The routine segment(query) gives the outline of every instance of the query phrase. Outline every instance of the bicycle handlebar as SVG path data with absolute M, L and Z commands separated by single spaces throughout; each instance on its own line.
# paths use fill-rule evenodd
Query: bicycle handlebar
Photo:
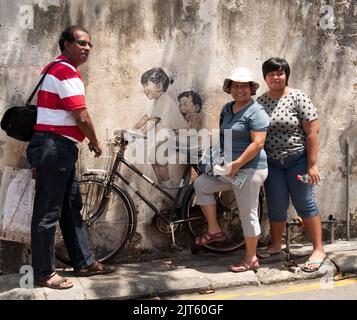
M 147 136 L 142 133 L 142 132 L 134 130 L 129 130 L 121 129 L 119 130 L 115 130 L 114 132 L 114 136 L 115 144 L 118 145 L 123 145 L 121 144 L 127 145 L 131 140 L 131 142 L 136 140 L 139 139 L 147 139 Z
M 138 138 L 147 139 L 147 136 L 142 133 L 141 131 L 131 130 L 126 130 L 126 133 L 133 139 L 131 140 L 136 140 Z

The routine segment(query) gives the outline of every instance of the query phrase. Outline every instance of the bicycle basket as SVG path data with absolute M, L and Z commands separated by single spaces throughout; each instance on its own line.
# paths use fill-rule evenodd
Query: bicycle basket
M 113 143 L 109 140 L 101 144 L 103 152 L 101 156 L 96 158 L 94 152 L 91 152 L 88 147 L 87 144 L 83 143 L 80 145 L 77 166 L 77 174 L 79 181 L 86 175 L 92 174 L 105 176 L 110 169 L 112 165 L 112 161 L 113 157 L 112 148 Z

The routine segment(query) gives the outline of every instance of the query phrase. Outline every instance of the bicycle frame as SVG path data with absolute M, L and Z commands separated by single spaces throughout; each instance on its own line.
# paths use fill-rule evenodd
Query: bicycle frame
M 192 168 L 199 174 L 201 173 L 196 165 L 187 164 L 181 177 L 181 181 L 175 196 L 173 196 L 148 177 L 132 163 L 125 159 L 125 154 L 126 148 L 129 142 L 124 137 L 125 130 L 121 130 L 118 136 L 116 134 L 113 144 L 113 154 L 114 156 L 111 169 L 105 173 L 105 177 L 102 181 L 105 187 L 99 205 L 98 210 L 89 217 L 89 224 L 93 224 L 101 215 L 105 211 L 111 196 L 112 190 L 118 189 L 129 202 L 133 203 L 132 195 L 129 193 L 117 183 L 119 179 L 131 190 L 150 208 L 154 211 L 157 219 L 159 216 L 165 226 L 169 226 L 172 239 L 171 246 L 174 248 L 180 248 L 175 241 L 175 229 L 177 225 L 185 223 L 191 224 L 192 221 L 205 220 L 204 215 L 186 215 L 184 208 L 192 192 L 190 187 L 184 191 L 186 181 Z M 167 210 L 160 210 L 135 187 L 126 177 L 121 174 L 121 164 L 125 165 L 128 169 L 140 177 L 166 197 L 172 204 L 172 209 L 167 214 Z M 222 215 L 226 221 L 231 221 L 230 213 L 232 214 L 231 208 L 224 203 L 218 194 L 216 197 L 218 210 Z M 190 212 L 196 209 L 196 205 L 191 207 Z M 259 202 L 260 204 L 263 195 L 261 192 Z M 200 210 L 198 205 L 196 210 Z M 93 175 L 93 172 L 87 175 Z
M 182 192 L 185 186 L 184 184 L 192 167 L 197 173 L 200 173 L 198 168 L 194 165 L 187 164 L 181 178 L 181 181 L 175 197 L 162 188 L 134 165 L 125 159 L 125 152 L 128 142 L 124 137 L 124 130 L 121 130 L 119 135 L 116 136 L 114 142 L 114 148 L 113 152 L 115 155 L 113 165 L 108 175 L 104 195 L 97 211 L 91 216 L 89 224 L 94 223 L 101 214 L 101 212 L 105 209 L 107 202 L 110 197 L 111 190 L 118 178 L 125 183 L 127 187 L 131 190 L 148 206 L 158 215 L 164 220 L 167 225 L 173 225 L 195 220 L 202 218 L 199 217 L 185 219 L 182 215 L 177 215 L 180 219 L 173 219 L 174 215 L 180 212 L 180 207 L 179 203 Z M 120 173 L 121 164 L 123 164 L 165 196 L 172 204 L 173 211 L 168 218 L 149 200 L 126 178 Z M 118 146 L 119 150 L 115 150 Z

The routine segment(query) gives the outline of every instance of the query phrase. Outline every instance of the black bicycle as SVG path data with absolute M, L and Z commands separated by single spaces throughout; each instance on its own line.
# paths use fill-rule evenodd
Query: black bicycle
M 86 226 L 90 244 L 96 258 L 102 262 L 111 261 L 134 235 L 136 227 L 136 211 L 132 195 L 126 190 L 129 189 L 150 207 L 155 213 L 154 219 L 155 225 L 160 232 L 171 234 L 171 247 L 176 248 L 181 248 L 176 244 L 175 233 L 179 226 L 186 224 L 193 239 L 207 232 L 207 222 L 201 211 L 200 206 L 196 204 L 196 197 L 191 178 L 192 171 L 197 175 L 202 174 L 196 165 L 187 164 L 181 178 L 181 183 L 174 197 L 162 187 L 143 174 L 139 169 L 125 158 L 125 151 L 129 140 L 127 131 L 121 130 L 116 134 L 112 143 L 112 151 L 113 155 L 111 168 L 103 174 L 92 172 L 85 174 L 79 184 L 83 202 L 82 217 Z M 218 223 L 227 236 L 225 241 L 213 242 L 205 245 L 206 249 L 219 253 L 231 252 L 241 247 L 244 243 L 243 233 L 239 217 L 239 212 L 234 195 L 232 191 L 224 191 L 216 194 Z M 170 210 L 160 210 L 140 192 L 132 182 L 123 173 L 123 165 L 140 177 L 157 190 L 172 204 Z M 56 257 L 65 263 L 70 261 L 58 227 L 56 239 Z M 261 220 L 263 195 L 261 191 L 259 202 L 258 213 Z M 190 181 L 187 185 L 186 181 Z

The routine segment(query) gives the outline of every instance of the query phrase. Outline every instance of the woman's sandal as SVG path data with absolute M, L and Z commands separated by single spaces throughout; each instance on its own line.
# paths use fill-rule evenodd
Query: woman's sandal
M 310 273 L 318 271 L 325 261 L 327 257 L 326 255 L 320 260 L 307 260 L 302 267 L 302 271 Z M 314 265 L 315 267 L 313 268 L 312 266 Z
M 257 270 L 259 267 L 259 260 L 257 259 L 249 263 L 247 263 L 243 261 L 237 264 L 234 264 L 229 267 L 229 270 L 233 272 L 243 272 L 251 270 Z
M 212 234 L 208 232 L 203 235 L 204 236 L 199 237 L 195 240 L 195 244 L 198 246 L 203 246 L 210 243 L 214 242 L 218 242 L 226 240 L 226 234 L 222 231 Z
M 94 263 L 88 266 L 84 267 L 79 270 L 75 270 L 74 272 L 77 277 L 87 277 L 111 273 L 115 271 L 115 267 L 112 265 L 105 265 L 97 261 L 94 262 Z
M 266 249 L 264 250 L 263 250 L 259 252 L 257 252 L 257 254 L 258 258 L 262 259 L 266 259 L 271 257 L 274 256 L 278 255 L 282 253 L 282 250 L 276 251 L 277 252 L 272 252 L 267 249 Z
M 56 289 L 60 290 L 72 288 L 74 286 L 73 285 L 72 281 L 68 279 L 61 276 L 55 272 L 48 277 L 41 280 L 35 280 L 35 284 L 38 286 L 51 288 L 52 289 Z

